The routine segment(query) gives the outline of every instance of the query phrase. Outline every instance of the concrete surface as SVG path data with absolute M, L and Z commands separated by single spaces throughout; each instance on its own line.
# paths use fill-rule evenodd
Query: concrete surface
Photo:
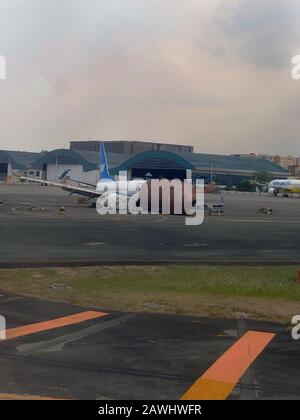
M 132 263 L 180 263 L 184 262 L 243 263 L 300 263 L 300 221 L 299 217 L 300 199 L 294 198 L 278 198 L 266 195 L 225 195 L 225 216 L 205 216 L 205 224 L 198 226 L 185 226 L 184 216 L 146 215 L 111 215 L 99 216 L 94 207 L 77 205 L 75 198 L 57 188 L 25 185 L 7 186 L 1 185 L 0 190 L 0 198 L 3 203 L 0 207 L 0 228 L 1 238 L 0 267 L 69 264 Z M 257 207 L 273 207 L 274 213 L 271 215 L 257 214 Z M 31 201 L 36 204 L 36 211 L 27 211 L 27 205 Z M 65 206 L 66 212 L 64 216 L 59 215 L 59 206 Z M 219 198 L 206 195 L 207 200 L 212 202 Z

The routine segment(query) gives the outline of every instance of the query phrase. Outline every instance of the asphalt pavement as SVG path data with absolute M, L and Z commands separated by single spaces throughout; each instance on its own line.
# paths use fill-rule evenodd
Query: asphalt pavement
M 300 399 L 300 342 L 292 339 L 290 329 L 279 324 L 241 319 L 218 319 L 156 314 L 121 313 L 104 311 L 100 308 L 82 308 L 69 305 L 2 293 L 0 297 L 1 315 L 6 318 L 7 339 L 0 341 L 0 399 L 12 398 L 95 399 L 179 399 L 192 394 L 195 399 Z
M 0 232 L 2 240 L 0 247 L 0 266 L 4 267 L 46 265 L 85 265 L 115 263 L 139 264 L 150 263 L 258 263 L 275 264 L 300 262 L 300 221 L 299 217 L 300 199 L 275 197 L 264 195 L 225 194 L 225 216 L 209 216 L 206 211 L 203 225 L 187 227 L 184 216 L 150 215 L 108 215 L 100 216 L 91 205 L 78 205 L 75 198 L 56 188 L 24 185 L 15 186 L 0 186 L 0 196 L 3 203 L 0 209 Z M 256 210 L 260 207 L 269 207 L 273 209 L 273 214 L 259 214 Z M 219 201 L 219 197 L 207 195 L 206 199 L 212 203 Z M 67 210 L 61 215 L 59 210 L 62 205 Z M 35 210 L 29 210 L 30 202 L 34 204 Z

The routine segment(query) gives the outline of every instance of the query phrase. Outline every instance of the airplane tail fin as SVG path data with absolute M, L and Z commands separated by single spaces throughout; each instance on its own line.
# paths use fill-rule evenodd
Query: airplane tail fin
M 99 175 L 100 177 L 100 181 L 105 180 L 112 180 L 112 178 L 110 175 L 107 162 L 106 154 L 105 150 L 104 143 L 101 143 L 100 146 L 100 161 L 99 159 L 100 165 L 100 171 Z

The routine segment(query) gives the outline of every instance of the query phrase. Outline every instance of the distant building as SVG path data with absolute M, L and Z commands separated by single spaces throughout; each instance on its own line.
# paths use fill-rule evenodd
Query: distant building
M 294 167 L 297 166 L 298 162 L 298 158 L 290 155 L 288 156 L 272 155 L 274 156 L 266 155 L 258 155 L 258 157 L 269 160 L 283 167 L 284 168 L 289 170 L 289 169 Z
M 289 175 L 288 171 L 271 160 L 259 159 L 252 154 L 247 156 L 235 155 L 222 155 L 198 153 L 193 153 L 193 146 L 135 141 L 106 141 L 105 146 L 109 168 L 112 175 L 117 176 L 120 170 L 127 171 L 128 178 L 151 178 L 185 179 L 188 172 L 192 174 L 193 179 L 204 179 L 205 183 L 213 182 L 220 185 L 234 186 L 244 180 L 248 180 L 256 176 L 258 172 L 267 172 L 275 178 L 285 178 Z M 25 174 L 29 176 L 47 180 L 56 180 L 68 168 L 70 179 L 95 185 L 99 177 L 99 141 L 72 141 L 70 149 L 58 149 L 47 152 L 35 153 L 4 151 L 0 151 L 0 180 L 5 180 L 14 174 Z
M 251 153 L 247 154 L 233 154 L 230 156 L 241 157 L 242 157 L 254 159 L 258 157 L 255 153 Z
M 293 156 L 283 156 L 285 157 L 281 157 L 279 163 L 283 167 L 287 169 L 288 169 L 292 167 L 297 166 L 297 158 Z
M 296 167 L 300 166 L 300 162 L 299 157 L 291 156 L 292 155 L 286 156 L 275 155 L 263 154 L 259 154 L 252 153 L 248 154 L 235 154 L 232 156 L 237 156 L 251 158 L 256 158 L 266 160 L 268 160 L 288 170 L 292 173 L 295 171 L 295 167 Z
M 112 141 L 104 140 L 103 142 L 105 145 L 105 149 L 107 153 L 117 153 L 129 156 L 134 154 L 139 153 L 146 151 L 157 151 L 161 150 L 174 152 L 179 153 L 193 153 L 193 146 L 172 144 L 151 142 L 135 141 L 124 141 L 126 140 Z M 91 151 L 98 152 L 99 148 L 100 140 L 83 140 L 79 141 L 70 141 L 70 149 L 72 150 Z

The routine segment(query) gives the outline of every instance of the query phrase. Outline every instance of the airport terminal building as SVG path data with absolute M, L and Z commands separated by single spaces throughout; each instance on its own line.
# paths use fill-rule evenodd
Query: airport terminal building
M 189 171 L 192 175 L 193 179 L 202 178 L 206 183 L 213 182 L 220 185 L 234 186 L 245 180 L 253 178 L 260 172 L 266 172 L 275 178 L 284 178 L 288 177 L 288 171 L 280 166 L 268 160 L 235 156 L 195 153 L 192 146 L 135 141 L 104 141 L 110 173 L 116 177 L 120 171 L 127 171 L 129 179 L 138 178 L 166 178 L 171 179 L 175 178 L 184 179 Z M 47 180 L 56 180 L 66 169 L 70 169 L 70 178 L 83 183 L 96 184 L 99 172 L 99 141 L 71 141 L 69 149 L 56 149 L 51 151 L 38 153 L 23 152 L 0 150 L 0 181 L 13 182 L 14 174 L 20 175 L 24 174 L 29 176 Z

